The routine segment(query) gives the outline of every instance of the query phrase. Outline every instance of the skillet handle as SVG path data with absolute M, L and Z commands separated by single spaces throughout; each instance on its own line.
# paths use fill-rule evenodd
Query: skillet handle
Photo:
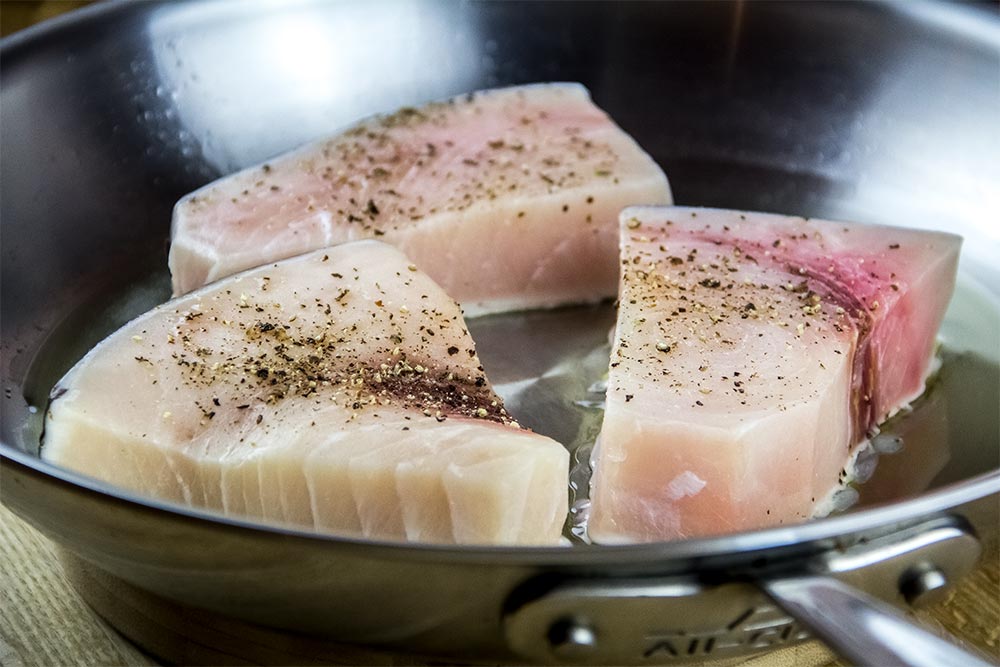
M 905 667 L 990 667 L 990 663 L 940 638 L 915 624 L 894 608 L 830 576 L 806 574 L 762 580 L 758 584 L 775 602 L 809 628 L 836 652 L 856 665 L 879 667 L 891 665 Z

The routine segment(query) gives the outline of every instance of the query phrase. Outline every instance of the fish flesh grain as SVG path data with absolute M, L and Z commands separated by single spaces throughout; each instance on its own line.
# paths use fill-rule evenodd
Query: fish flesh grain
M 387 540 L 474 544 L 558 544 L 566 513 L 568 452 L 553 440 L 518 427 L 487 380 L 457 304 L 395 248 L 375 241 L 361 241 L 324 249 L 245 272 L 166 303 L 128 323 L 88 353 L 55 387 L 47 416 L 42 449 L 43 459 L 141 494 L 238 517 L 261 519 L 333 534 Z
M 471 314 L 592 302 L 615 296 L 617 285 L 617 214 L 631 204 L 670 204 L 671 194 L 667 179 L 655 162 L 593 102 L 580 84 L 538 84 L 480 92 L 364 120 L 340 133 L 221 179 L 179 200 L 174 210 L 169 261 L 175 296 L 236 272 L 319 248 L 357 239 L 374 238 L 397 246 Z
M 610 366 L 605 417 L 594 456 L 589 533 L 592 540 L 608 543 L 650 541 L 726 533 L 807 520 L 849 473 L 850 458 L 883 421 L 922 393 L 934 352 L 936 335 L 953 290 L 961 239 L 952 234 L 714 209 L 670 207 L 632 207 L 621 212 L 620 304 Z

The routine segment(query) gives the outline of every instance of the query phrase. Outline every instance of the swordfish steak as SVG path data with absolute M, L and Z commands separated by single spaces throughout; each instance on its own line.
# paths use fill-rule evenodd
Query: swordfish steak
M 594 301 L 613 296 L 617 287 L 617 215 L 626 205 L 672 203 L 667 178 L 649 156 L 602 111 L 592 103 L 585 88 L 577 84 L 542 84 L 480 92 L 364 120 L 343 132 L 219 180 L 181 199 L 175 207 L 169 260 L 175 296 L 235 272 L 322 247 L 357 239 L 376 238 L 399 248 L 469 312 L 487 312 Z
M 265 519 L 342 535 L 442 543 L 556 543 L 566 516 L 568 452 L 558 443 L 517 426 L 486 379 L 457 304 L 395 249 L 376 241 L 360 241 L 310 253 L 243 273 L 160 306 L 127 324 L 92 350 L 56 385 L 47 415 L 42 456 L 48 461 L 147 495 L 236 516 Z
M 605 419 L 593 463 L 591 538 L 605 542 L 649 541 L 729 532 L 806 520 L 848 474 L 852 455 L 881 422 L 923 392 L 940 324 L 953 289 L 961 239 L 950 234 L 722 210 L 670 207 L 636 207 L 622 211 L 620 306 L 610 367 Z

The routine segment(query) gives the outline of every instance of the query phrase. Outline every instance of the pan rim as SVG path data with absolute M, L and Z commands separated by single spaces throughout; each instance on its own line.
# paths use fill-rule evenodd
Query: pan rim
M 820 542 L 876 530 L 928 517 L 1000 492 L 1000 468 L 907 499 L 877 505 L 858 511 L 796 524 L 721 535 L 652 543 L 557 546 L 450 545 L 370 540 L 312 532 L 305 529 L 219 515 L 207 510 L 171 504 L 108 486 L 98 480 L 64 470 L 0 441 L 0 465 L 18 465 L 46 478 L 46 483 L 65 485 L 72 491 L 95 495 L 143 513 L 164 514 L 173 520 L 194 522 L 202 526 L 281 539 L 303 540 L 332 547 L 365 549 L 389 557 L 423 557 L 436 560 L 488 563 L 500 560 L 545 565 L 573 565 L 634 564 L 690 558 L 706 558 L 765 551 Z
M 105 0 L 42 21 L 0 39 L 0 58 L 6 60 L 17 57 L 19 50 L 29 48 L 39 42 L 56 34 L 73 30 L 92 22 L 106 19 L 106 15 L 119 14 L 126 15 L 138 10 L 143 5 L 161 4 L 155 0 L 149 3 L 133 3 L 128 0 Z

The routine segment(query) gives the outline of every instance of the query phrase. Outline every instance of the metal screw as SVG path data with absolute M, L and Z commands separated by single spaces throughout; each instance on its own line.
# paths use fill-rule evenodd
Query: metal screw
M 935 566 L 925 565 L 917 569 L 912 569 L 903 575 L 900 584 L 900 591 L 908 604 L 912 606 L 923 605 L 943 600 L 948 583 L 947 577 L 943 571 Z
M 556 621 L 550 626 L 547 637 L 552 653 L 562 659 L 570 659 L 582 657 L 591 653 L 596 649 L 596 634 L 592 627 L 577 619 L 565 618 Z

